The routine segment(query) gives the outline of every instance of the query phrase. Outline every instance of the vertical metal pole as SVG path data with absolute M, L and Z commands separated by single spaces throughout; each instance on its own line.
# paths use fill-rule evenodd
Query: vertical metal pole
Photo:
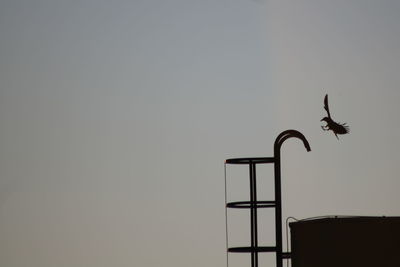
M 307 151 L 311 151 L 310 145 L 306 139 L 303 134 L 295 130 L 287 130 L 278 135 L 275 141 L 274 146 L 274 157 L 275 161 L 274 165 L 275 169 L 275 198 L 276 206 L 275 210 L 276 234 L 276 267 L 283 267 L 282 239 L 282 213 L 281 190 L 281 166 L 280 149 L 283 142 L 289 138 L 295 137 L 301 139 Z
M 254 221 L 253 219 L 254 225 L 254 241 L 255 255 L 254 253 L 255 261 L 255 267 L 258 267 L 258 253 L 257 248 L 258 250 L 258 225 L 257 206 L 257 195 L 256 176 L 256 164 L 252 163 L 253 177 L 253 197 Z
M 228 249 L 229 245 L 228 234 L 228 223 L 227 198 L 227 181 L 226 172 L 227 174 L 226 167 L 226 161 L 224 164 L 224 175 L 225 193 L 225 227 L 226 233 L 225 231 L 226 237 L 226 266 L 229 267 L 229 256 Z
M 280 159 L 280 155 L 279 151 L 275 151 L 275 165 L 274 163 L 275 171 L 274 169 L 275 175 L 275 203 L 276 201 L 275 216 L 276 238 L 276 266 L 278 267 L 282 267 L 283 265 L 282 254 L 282 217 L 281 194 L 281 174 Z
M 249 167 L 250 191 L 250 225 L 251 245 L 251 267 L 257 267 L 255 261 L 255 252 L 254 247 L 255 249 L 254 236 L 254 211 L 255 213 L 254 204 L 254 186 L 253 169 L 253 165 L 250 161 Z

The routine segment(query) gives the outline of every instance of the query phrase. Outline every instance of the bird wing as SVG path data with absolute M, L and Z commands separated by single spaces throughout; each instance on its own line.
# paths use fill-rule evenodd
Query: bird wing
M 328 99 L 328 95 L 327 93 L 324 99 L 324 108 L 327 112 L 329 118 L 331 118 L 330 112 L 329 110 Z

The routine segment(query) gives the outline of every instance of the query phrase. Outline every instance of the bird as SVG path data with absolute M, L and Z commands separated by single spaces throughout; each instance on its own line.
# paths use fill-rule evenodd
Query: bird
M 325 121 L 327 124 L 320 127 L 325 131 L 327 131 L 331 130 L 335 135 L 338 140 L 339 140 L 338 135 L 348 134 L 350 130 L 349 126 L 346 125 L 346 123 L 338 123 L 334 121 L 331 117 L 329 109 L 328 100 L 328 94 L 326 94 L 324 100 L 324 108 L 327 112 L 328 116 L 321 119 L 321 121 Z

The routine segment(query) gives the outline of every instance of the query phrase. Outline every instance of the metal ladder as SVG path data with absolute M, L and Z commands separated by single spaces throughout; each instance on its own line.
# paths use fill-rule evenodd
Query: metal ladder
M 311 151 L 310 146 L 303 134 L 295 130 L 287 130 L 278 135 L 274 144 L 274 157 L 237 158 L 233 158 L 225 160 L 225 200 L 226 230 L 227 262 L 227 266 L 229 267 L 229 260 L 228 262 L 229 253 L 251 253 L 251 267 L 258 267 L 258 253 L 267 252 L 276 252 L 276 267 L 283 267 L 283 259 L 290 259 L 290 252 L 282 252 L 282 214 L 281 191 L 281 160 L 280 153 L 281 147 L 284 141 L 290 138 L 295 137 L 302 140 L 307 151 Z M 249 169 L 250 201 L 243 201 L 227 202 L 227 191 L 226 164 L 237 164 L 248 165 Z M 229 247 L 228 240 L 228 221 L 227 208 L 244 209 L 250 209 L 250 246 L 238 247 Z M 258 241 L 258 221 L 257 217 L 259 208 L 275 208 L 275 226 L 276 242 L 275 246 L 259 246 Z M 275 200 L 271 201 L 261 201 L 257 199 L 257 190 L 256 167 L 259 164 L 270 164 L 274 164 L 274 176 Z

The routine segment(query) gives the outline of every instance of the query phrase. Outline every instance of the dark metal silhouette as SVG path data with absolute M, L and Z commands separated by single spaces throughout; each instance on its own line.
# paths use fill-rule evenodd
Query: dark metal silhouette
M 343 123 L 343 124 L 335 122 L 331 117 L 329 109 L 328 100 L 328 95 L 327 93 L 324 99 L 324 109 L 327 111 L 328 117 L 324 117 L 321 121 L 325 121 L 327 123 L 325 126 L 321 126 L 321 128 L 325 131 L 333 130 L 332 131 L 338 140 L 338 134 L 345 134 L 349 133 L 349 126 L 346 125 L 346 123 Z
M 282 215 L 281 192 L 281 175 L 280 150 L 284 141 L 290 138 L 295 137 L 302 140 L 307 151 L 311 151 L 310 145 L 302 133 L 295 130 L 287 130 L 278 135 L 274 144 L 274 157 L 240 158 L 227 159 L 225 162 L 225 169 L 227 164 L 240 164 L 249 165 L 250 201 L 227 202 L 226 183 L 226 174 L 225 177 L 225 196 L 226 208 L 250 209 L 250 239 L 251 245 L 246 247 L 228 247 L 228 230 L 227 233 L 227 252 L 236 253 L 251 253 L 251 267 L 258 267 L 258 253 L 263 252 L 276 252 L 276 267 L 283 267 L 283 259 L 290 259 L 290 252 L 282 252 Z M 275 178 L 274 180 L 275 186 L 275 200 L 271 201 L 257 201 L 256 170 L 256 164 L 267 164 L 273 162 Z M 258 241 L 258 228 L 257 209 L 260 208 L 275 208 L 275 222 L 276 244 L 275 246 L 259 246 Z M 228 260 L 226 265 L 229 265 Z
M 384 267 L 388 266 L 392 267 L 396 267 L 400 266 L 400 259 L 399 255 L 400 245 L 400 217 L 370 216 L 321 216 L 321 217 L 305 219 L 290 223 L 291 233 L 291 248 L 292 252 L 291 263 L 292 267 Z

